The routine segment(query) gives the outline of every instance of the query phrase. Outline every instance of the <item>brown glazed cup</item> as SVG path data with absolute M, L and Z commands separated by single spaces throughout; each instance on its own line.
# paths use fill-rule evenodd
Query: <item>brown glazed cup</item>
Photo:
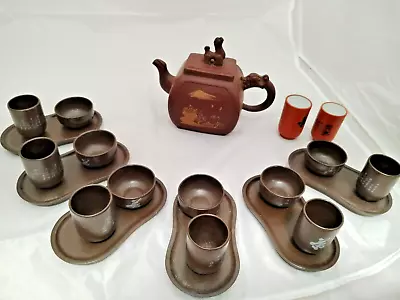
M 305 203 L 296 224 L 293 233 L 293 242 L 301 250 L 309 254 L 315 254 L 321 251 L 333 241 L 343 224 L 344 220 L 343 214 L 336 205 L 322 199 L 312 199 Z
M 68 128 L 75 129 L 84 127 L 88 125 L 92 121 L 94 114 L 93 103 L 89 99 L 82 97 L 70 97 L 65 99 L 64 99 L 57 103 L 54 108 L 55 113 L 59 122 Z
M 189 222 L 186 243 L 186 259 L 188 267 L 194 272 L 202 275 L 211 274 L 217 272 L 221 265 L 230 241 L 230 233 L 226 224 L 218 216 L 211 214 L 203 214 L 195 217 Z
M 260 194 L 264 201 L 274 206 L 284 208 L 288 207 L 293 201 L 301 197 L 305 190 L 305 184 L 304 182 L 298 173 L 289 168 L 281 166 L 272 166 L 267 168 L 261 173 L 259 187 Z
M 363 169 L 358 177 L 356 185 L 356 193 L 362 198 L 367 201 L 377 201 L 387 196 L 398 180 L 400 176 L 400 166 L 398 162 L 392 158 L 382 154 L 373 154 L 368 159 Z
M 114 232 L 116 228 L 116 219 L 115 204 L 111 192 L 105 187 L 101 185 L 87 185 L 74 192 L 69 201 L 69 208 L 73 222 L 78 233 L 83 239 L 89 242 L 100 242 L 110 237 Z
M 184 179 L 178 187 L 178 195 L 177 197 L 179 205 L 182 211 L 190 217 L 194 217 L 201 214 L 216 214 L 218 211 L 224 195 L 224 189 L 222 185 L 218 180 L 211 176 L 203 174 L 195 174 Z
M 73 147 L 77 157 L 85 167 L 90 168 L 96 168 L 103 167 L 111 163 L 115 156 L 117 149 L 117 141 L 115 136 L 111 132 L 104 130 L 92 130 L 83 133 L 76 138 L 73 143 Z
M 62 181 L 64 174 L 64 170 L 60 155 L 57 146 L 53 140 L 45 137 L 38 137 L 26 141 L 22 146 L 19 152 L 25 171 L 28 177 L 37 188 L 51 188 L 57 185 Z
M 341 170 L 344 166 L 347 160 L 347 155 L 345 151 L 339 146 L 332 142 L 319 140 L 310 142 L 307 146 L 305 158 L 305 164 L 306 168 L 317 175 L 329 177 L 333 176 Z
M 7 106 L 12 118 L 14 124 L 17 130 L 21 135 L 27 139 L 40 136 L 44 134 L 47 126 L 47 122 L 39 99 L 35 96 L 26 94 L 27 95 L 21 95 L 13 98 L 8 102 Z
M 153 196 L 156 183 L 156 178 L 154 173 L 147 167 L 140 165 L 126 165 L 116 170 L 109 176 L 107 185 L 113 195 L 116 205 L 123 208 L 134 209 L 144 206 L 150 202 Z

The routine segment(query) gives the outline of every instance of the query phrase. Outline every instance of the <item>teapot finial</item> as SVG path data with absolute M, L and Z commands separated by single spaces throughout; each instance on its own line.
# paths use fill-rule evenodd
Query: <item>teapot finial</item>
M 218 37 L 214 40 L 214 44 L 215 52 L 211 51 L 209 46 L 205 46 L 204 49 L 205 50 L 204 57 L 204 62 L 208 64 L 211 64 L 217 66 L 221 66 L 223 65 L 223 61 L 225 57 L 225 52 L 222 46 L 224 40 L 222 37 Z
M 216 37 L 214 41 L 215 53 L 216 53 L 222 56 L 222 57 L 224 60 L 226 55 L 224 50 L 222 46 L 222 45 L 224 41 L 225 40 L 221 37 Z

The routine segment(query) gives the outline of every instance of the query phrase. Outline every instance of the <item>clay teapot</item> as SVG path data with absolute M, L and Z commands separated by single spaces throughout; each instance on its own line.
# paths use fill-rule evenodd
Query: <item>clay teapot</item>
M 275 89 L 268 75 L 261 76 L 253 72 L 245 77 L 234 59 L 226 57 L 222 44 L 224 39 L 218 36 L 214 41 L 215 52 L 211 51 L 209 45 L 204 48 L 204 54 L 196 53 L 191 53 L 175 77 L 170 74 L 164 61 L 157 59 L 153 61 L 159 72 L 159 79 L 162 89 L 169 94 L 168 109 L 171 120 L 178 128 L 213 134 L 226 135 L 234 129 L 237 123 L 242 109 L 252 112 L 258 112 L 267 109 L 273 102 L 275 98 Z M 267 92 L 267 98 L 263 103 L 256 105 L 248 105 L 243 103 L 243 91 L 253 87 L 264 88 Z

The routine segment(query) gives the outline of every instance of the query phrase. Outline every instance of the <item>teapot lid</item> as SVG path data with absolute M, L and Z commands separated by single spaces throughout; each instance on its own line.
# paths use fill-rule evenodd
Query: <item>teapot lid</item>
M 205 52 L 204 54 L 194 53 L 190 54 L 185 64 L 184 69 L 184 73 L 188 75 L 192 75 L 216 79 L 227 81 L 233 81 L 234 77 L 238 74 L 238 71 L 235 59 L 225 57 L 226 55 L 221 43 L 225 40 L 221 37 L 217 37 L 214 41 L 215 52 L 211 51 L 209 46 L 204 47 Z

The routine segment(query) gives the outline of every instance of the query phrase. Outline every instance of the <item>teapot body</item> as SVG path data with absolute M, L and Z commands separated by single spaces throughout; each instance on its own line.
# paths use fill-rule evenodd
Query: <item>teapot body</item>
M 225 59 L 224 65 L 224 69 L 211 65 L 199 69 L 195 67 L 198 60 L 203 60 L 202 55 L 198 54 L 191 54 L 179 71 L 176 77 L 169 93 L 168 106 L 169 115 L 172 121 L 178 128 L 212 134 L 225 135 L 231 132 L 235 127 L 238 121 L 242 107 L 243 97 L 243 91 L 241 79 L 243 74 L 234 59 Z
M 158 69 L 160 86 L 169 95 L 168 102 L 168 108 L 170 119 L 178 128 L 211 134 L 226 135 L 234 129 L 237 123 L 242 109 L 251 112 L 260 112 L 271 106 L 275 98 L 275 88 L 267 75 L 260 76 L 256 73 L 250 73 L 245 78 L 235 59 L 226 57 L 226 53 L 222 46 L 223 38 L 218 36 L 214 41 L 215 51 L 211 51 L 209 46 L 204 46 L 204 54 L 191 53 L 180 69 L 176 77 L 170 74 L 164 61 L 155 58 L 153 65 Z M 249 105 L 243 102 L 244 90 L 254 87 L 261 88 L 267 92 L 267 97 L 262 103 L 255 105 Z

